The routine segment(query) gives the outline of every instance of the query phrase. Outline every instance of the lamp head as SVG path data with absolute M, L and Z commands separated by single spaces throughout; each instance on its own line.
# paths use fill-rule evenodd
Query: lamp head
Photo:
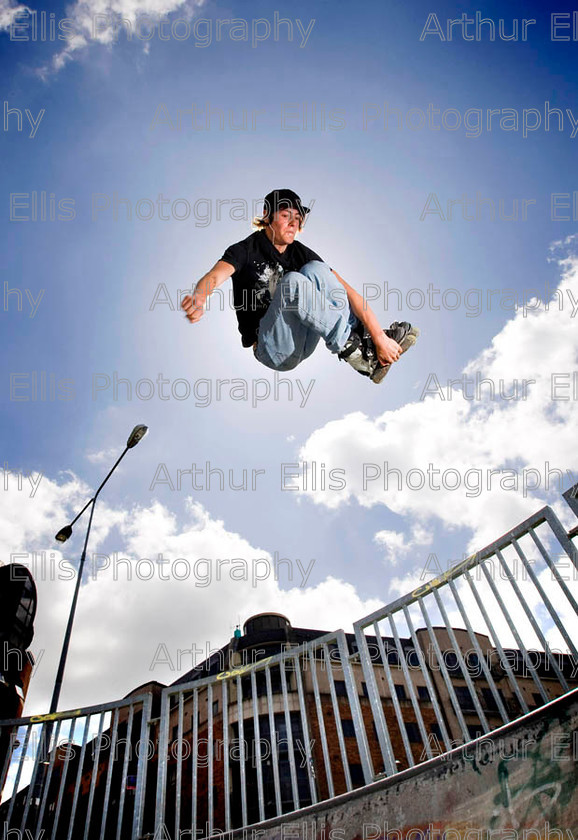
M 148 426 L 140 424 L 134 427 L 127 441 L 126 445 L 128 449 L 135 447 L 146 434 L 148 431 Z
M 66 542 L 72 534 L 72 528 L 69 524 L 60 530 L 55 536 L 56 540 L 62 543 Z

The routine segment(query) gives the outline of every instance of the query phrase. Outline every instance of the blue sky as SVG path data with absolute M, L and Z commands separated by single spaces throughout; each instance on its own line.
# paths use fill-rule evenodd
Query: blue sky
M 19 290 L 2 301 L 2 458 L 13 471 L 40 473 L 61 507 L 63 522 L 42 515 L 35 530 L 24 523 L 38 497 L 13 511 L 29 542 L 17 534 L 0 559 L 9 563 L 11 551 L 55 550 L 50 534 L 74 514 L 114 461 L 133 425 L 146 422 L 151 431 L 106 487 L 94 551 L 128 551 L 119 517 L 137 517 L 159 504 L 185 534 L 190 500 L 254 552 L 316 561 L 307 585 L 321 588 L 329 577 L 341 581 L 353 612 L 344 619 L 339 598 L 321 614 L 328 630 L 360 615 L 365 604 L 388 601 L 398 586 L 405 592 L 432 551 L 444 567 L 484 539 L 498 535 L 560 492 L 484 494 L 485 507 L 476 498 L 449 492 L 402 498 L 385 490 L 366 495 L 353 478 L 344 497 L 280 490 L 281 465 L 328 457 L 327 469 L 359 470 L 364 459 L 398 465 L 445 423 L 457 467 L 577 468 L 575 450 L 565 445 L 576 417 L 576 399 L 544 408 L 537 392 L 550 373 L 576 370 L 574 274 L 567 275 L 562 313 L 536 305 L 530 314 L 511 305 L 511 297 L 546 300 L 568 268 L 573 245 L 549 250 L 575 233 L 572 205 L 577 137 L 575 42 L 552 41 L 551 12 L 535 2 L 518 7 L 486 2 L 482 13 L 510 33 L 514 16 L 519 20 L 518 41 L 464 40 L 456 27 L 452 42 L 421 33 L 433 8 L 428 3 L 261 3 L 136 3 L 141 12 L 167 9 L 166 21 L 189 20 L 189 40 L 91 38 L 76 3 L 29 7 L 73 21 L 76 50 L 62 41 L 15 41 L 8 26 L 17 4 L 2 0 L 0 43 L 3 106 L 22 112 L 22 132 L 14 112 L 2 126 L 3 290 Z M 272 189 L 289 186 L 314 208 L 301 237 L 355 288 L 370 291 L 380 321 L 411 320 L 423 331 L 419 343 L 377 388 L 320 349 L 285 380 L 277 400 L 241 401 L 216 380 L 246 380 L 249 395 L 273 386 L 273 375 L 241 347 L 232 310 L 213 308 L 197 326 L 188 325 L 175 305 L 178 290 L 190 289 L 231 244 L 251 234 L 252 205 Z M 480 372 L 491 366 L 508 381 L 542 371 L 532 403 L 453 401 L 470 414 L 451 413 L 440 401 L 420 399 L 431 373 L 442 383 L 461 377 L 469 362 Z M 177 471 L 207 464 L 225 471 L 262 470 L 255 491 L 174 489 L 153 480 L 161 463 L 175 482 Z M 216 37 L 217 20 L 274 21 L 274 13 L 293 22 L 293 41 L 286 26 L 258 43 Z M 211 639 L 224 644 L 238 616 L 248 618 L 250 598 L 216 590 Z M 139 399 L 137 381 L 187 380 L 201 398 Z M 59 608 L 41 614 L 36 643 L 56 656 L 71 589 Z M 224 112 L 225 128 L 177 127 L 177 111 L 195 107 L 201 125 L 207 104 Z M 33 193 L 47 195 L 68 220 L 22 221 Z M 477 6 L 437 3 L 434 11 L 442 28 L 464 12 L 474 18 Z M 146 679 L 135 672 L 101 685 L 97 702 Z M 497 429 L 485 446 L 472 450 L 470 432 L 489 420 L 492 408 Z M 33 372 L 55 381 L 55 399 L 32 399 Z M 208 632 L 197 619 L 173 617 L 175 637 Z M 64 556 L 74 565 L 81 549 L 81 529 L 65 548 Z M 404 127 L 383 127 L 386 107 L 400 109 Z M 34 702 L 43 703 L 52 676 L 46 663 Z M 416 127 L 431 103 L 440 130 Z M 315 590 L 299 621 L 316 626 Z M 441 440 L 422 456 L 447 465 Z M 521 410 L 527 437 L 507 440 Z M 545 103 L 562 111 L 562 131 L 554 115 L 545 131 Z M 274 607 L 282 611 L 288 581 L 281 580 Z M 403 419 L 414 437 L 390 437 Z M 494 202 L 496 219 L 484 203 L 476 220 L 476 197 Z M 211 20 L 211 41 L 199 48 L 193 32 L 208 34 Z M 174 306 L 157 303 L 164 283 Z M 521 18 L 536 19 L 522 42 Z M 448 221 L 446 203 L 465 199 Z M 427 303 L 427 288 L 437 289 L 437 309 Z M 573 31 L 559 17 L 556 38 Z M 303 407 L 297 380 L 311 390 Z M 524 341 L 531 350 L 521 361 L 515 351 Z M 131 399 L 126 384 L 113 391 L 114 377 L 130 381 Z M 42 581 L 41 596 L 50 601 L 50 581 Z M 175 127 L 160 123 L 161 104 Z M 560 3 L 553 12 L 572 13 L 571 4 Z M 159 219 L 159 194 L 170 219 Z M 33 138 L 25 110 L 38 122 Z M 303 47 L 296 19 L 309 34 Z M 384 289 L 395 290 L 386 308 Z

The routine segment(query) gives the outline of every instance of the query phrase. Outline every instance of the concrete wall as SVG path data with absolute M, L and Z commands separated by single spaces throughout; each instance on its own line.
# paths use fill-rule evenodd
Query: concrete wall
M 533 712 L 521 721 L 505 726 L 483 739 L 357 791 L 300 811 L 293 818 L 289 815 L 226 835 L 233 840 L 378 840 L 463 840 L 578 840 L 578 693 L 578 689 Z

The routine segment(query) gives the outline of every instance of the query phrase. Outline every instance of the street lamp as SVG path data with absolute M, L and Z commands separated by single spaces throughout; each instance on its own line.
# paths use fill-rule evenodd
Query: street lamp
M 148 430 L 147 426 L 141 424 L 134 427 L 127 441 L 125 449 L 98 488 L 94 496 L 75 517 L 70 524 L 65 526 L 55 535 L 55 539 L 62 543 L 66 542 L 72 534 L 72 527 L 88 507 L 91 507 L 88 525 L 78 571 L 76 584 L 63 645 L 50 708 L 50 714 L 56 713 L 57 709 L 73 624 L 86 555 L 87 547 L 96 501 L 102 489 L 128 450 L 134 448 L 146 434 Z

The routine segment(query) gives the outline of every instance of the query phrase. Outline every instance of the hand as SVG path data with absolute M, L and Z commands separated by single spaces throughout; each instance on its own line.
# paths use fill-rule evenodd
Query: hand
M 182 299 L 181 306 L 185 311 L 187 319 L 192 323 L 198 322 L 204 313 L 204 307 L 203 303 L 199 301 L 196 295 L 192 296 L 188 295 Z
M 399 359 L 403 352 L 401 347 L 396 341 L 389 337 L 382 331 L 380 334 L 375 337 L 372 336 L 379 362 L 383 365 L 391 364 Z

